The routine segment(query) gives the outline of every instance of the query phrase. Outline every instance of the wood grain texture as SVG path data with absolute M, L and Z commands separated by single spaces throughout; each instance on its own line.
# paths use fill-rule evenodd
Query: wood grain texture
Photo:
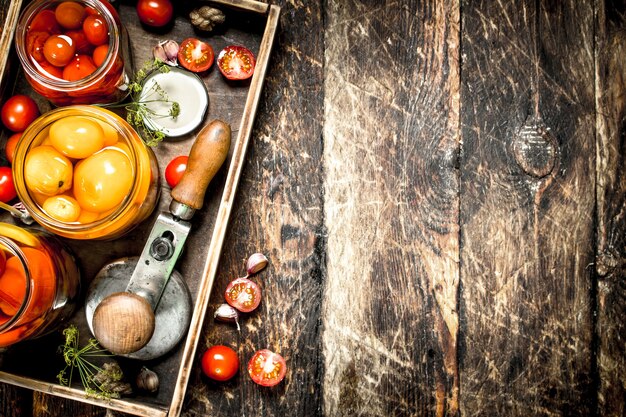
M 461 275 L 462 279 L 461 318 L 462 343 L 460 362 L 462 415 L 548 416 L 553 415 L 589 416 L 595 412 L 593 312 L 594 307 L 592 278 L 595 192 L 594 123 L 594 14 L 591 1 L 540 2 L 530 1 L 505 2 L 463 2 L 463 51 L 461 195 Z M 552 151 L 555 155 L 553 168 L 528 169 L 542 161 L 549 161 Z M 518 153 L 515 146 L 527 146 L 530 152 Z
M 322 211 L 321 130 L 323 113 L 322 66 L 323 38 L 321 2 L 276 1 L 271 3 L 281 6 L 280 29 L 273 51 L 257 118 L 223 250 L 205 325 L 205 334 L 198 349 L 198 358 L 208 345 L 225 344 L 237 349 L 241 361 L 240 374 L 228 383 L 215 383 L 202 376 L 198 367 L 194 368 L 183 416 L 228 415 L 257 416 L 313 416 L 321 414 L 319 323 L 319 312 L 323 288 L 322 279 L 324 236 Z M 269 259 L 269 267 L 252 278 L 261 286 L 263 293 L 261 305 L 256 311 L 241 318 L 241 332 L 226 324 L 216 324 L 212 319 L 213 310 L 224 301 L 224 290 L 231 279 L 245 275 L 245 259 L 254 252 L 264 252 Z M 289 368 L 285 381 L 273 389 L 265 389 L 253 383 L 246 371 L 247 362 L 256 350 L 268 348 L 284 355 Z
M 622 416 L 626 414 L 626 327 L 624 319 L 626 315 L 626 155 L 624 147 L 626 112 L 626 98 L 624 94 L 626 83 L 626 65 L 623 60 L 626 53 L 626 2 L 606 0 L 599 3 L 596 25 L 597 41 L 596 59 L 597 155 L 596 171 L 597 179 L 597 207 L 598 217 L 596 270 L 599 278 L 597 293 L 598 377 L 599 381 L 598 404 L 598 416 Z
M 458 408 L 456 345 L 458 329 L 457 301 L 458 277 L 458 182 L 456 166 L 458 153 L 459 57 L 459 3 L 436 1 L 351 1 L 328 1 L 326 39 L 324 155 L 325 191 L 324 213 L 328 231 L 327 264 L 328 272 L 322 317 L 324 324 L 323 345 L 325 354 L 324 403 L 326 415 L 455 415 Z

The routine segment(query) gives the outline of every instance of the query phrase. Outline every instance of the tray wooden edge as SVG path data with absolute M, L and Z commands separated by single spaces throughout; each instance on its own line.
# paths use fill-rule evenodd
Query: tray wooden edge
M 159 409 L 155 406 L 148 406 L 137 403 L 133 403 L 120 399 L 111 399 L 109 400 L 87 397 L 85 391 L 73 388 L 40 381 L 0 371 L 0 380 L 7 383 L 29 389 L 72 400 L 76 400 L 94 405 L 108 408 L 127 413 L 148 417 L 163 417 L 167 416 L 167 411 L 165 407 Z
M 243 166 L 260 97 L 278 25 L 280 7 L 252 0 L 210 0 L 214 3 L 268 16 L 257 58 L 257 64 L 252 78 L 229 169 L 203 271 L 179 370 L 173 396 L 168 410 L 155 405 L 145 405 L 124 399 L 116 399 L 106 400 L 87 397 L 83 390 L 63 386 L 20 376 L 0 371 L 0 381 L 52 395 L 108 408 L 122 412 L 145 417 L 178 417 L 181 413 L 188 383 L 213 284 L 238 184 Z M 0 51 L 10 48 L 23 0 L 12 0 L 7 20 L 0 39 Z M 7 54 L 0 57 L 0 83 L 5 77 Z
M 253 126 L 260 97 L 267 70 L 276 32 L 278 27 L 280 11 L 280 6 L 270 5 L 267 22 L 257 58 L 257 65 L 254 72 L 241 123 L 219 208 L 213 233 L 201 279 L 183 354 L 175 388 L 168 414 L 169 417 L 178 417 L 181 413 L 188 383 L 207 309 L 211 292 L 215 278 L 233 204 Z
M 3 94 L 5 74 L 8 68 L 7 64 L 9 55 L 8 51 L 10 51 L 14 36 L 15 28 L 16 28 L 22 3 L 22 0 L 11 0 L 8 8 L 4 26 L 0 35 L 0 94 Z M 6 53 L 2 53 L 3 50 Z

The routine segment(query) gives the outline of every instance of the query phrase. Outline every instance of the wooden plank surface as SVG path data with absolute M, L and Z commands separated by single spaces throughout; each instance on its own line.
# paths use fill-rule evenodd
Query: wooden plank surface
M 282 9 L 278 34 L 232 216 L 182 415 L 301 416 L 475 416 L 622 416 L 626 408 L 625 317 L 626 178 L 624 174 L 624 59 L 624 22 L 626 3 L 622 0 L 543 2 L 536 1 L 350 0 L 303 1 L 277 0 Z M 265 292 L 260 309 L 241 319 L 242 329 L 213 322 L 211 315 L 230 279 L 245 274 L 245 258 L 258 250 L 269 256 L 270 266 L 255 278 Z M 100 408 L 0 384 L 0 416 L 119 416 Z M 250 381 L 244 367 L 254 350 L 268 348 L 284 354 L 290 368 L 284 383 L 272 389 L 264 389 Z M 241 359 L 240 375 L 220 385 L 202 376 L 197 361 L 203 347 L 219 343 L 235 347 Z M 196 248 L 189 248 L 188 257 L 200 256 Z
M 604 416 L 622 416 L 626 414 L 626 326 L 625 322 L 626 312 L 626 217 L 624 213 L 626 206 L 626 153 L 624 149 L 624 141 L 626 113 L 626 98 L 624 94 L 626 79 L 626 64 L 623 58 L 626 54 L 626 1 L 600 1 L 596 21 L 598 42 L 596 53 L 597 160 L 596 164 L 598 217 L 596 270 L 598 275 L 597 298 L 598 317 L 597 322 L 598 348 L 597 354 L 599 387 L 598 400 L 598 414 Z
M 463 2 L 463 86 L 462 95 L 463 155 L 461 160 L 462 298 L 461 415 L 591 415 L 595 412 L 593 291 L 594 229 L 595 180 L 594 109 L 594 11 L 592 1 L 539 2 L 531 1 L 505 2 Z
M 378 6 L 371 2 L 349 1 L 329 1 L 326 16 L 324 164 L 325 178 L 324 213 L 328 230 L 326 287 L 322 315 L 325 330 L 322 341 L 325 354 L 324 403 L 326 415 L 454 415 L 458 407 L 458 373 L 456 344 L 458 329 L 457 301 L 458 279 L 458 173 L 456 169 L 459 147 L 459 6 L 458 2 L 426 1 L 391 2 Z

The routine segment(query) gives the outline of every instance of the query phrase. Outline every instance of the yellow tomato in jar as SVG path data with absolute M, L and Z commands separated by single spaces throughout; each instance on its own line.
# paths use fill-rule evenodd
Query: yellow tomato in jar
M 100 124 L 96 121 L 87 117 L 79 116 L 69 116 L 58 120 L 51 125 L 49 134 L 52 146 L 67 157 L 77 159 L 82 159 L 86 158 L 100 150 L 104 147 L 105 139 L 105 134 Z
M 134 178 L 133 166 L 128 156 L 113 148 L 107 148 L 77 163 L 74 172 L 74 180 L 73 193 L 81 208 L 88 211 L 101 213 L 119 206 L 132 189 Z
M 24 175 L 27 188 L 31 191 L 49 196 L 59 194 L 70 189 L 72 185 L 73 166 L 70 160 L 64 156 L 53 147 L 45 145 L 36 147 L 29 151 L 25 158 L 24 167 Z
M 81 214 L 81 209 L 76 199 L 67 195 L 55 195 L 57 196 L 52 196 L 45 200 L 41 208 L 52 218 L 62 222 L 74 222 L 78 220 Z
M 117 130 L 112 126 L 108 123 L 97 119 L 95 119 L 100 125 L 103 130 L 104 136 L 104 147 L 110 146 L 116 144 L 119 139 Z

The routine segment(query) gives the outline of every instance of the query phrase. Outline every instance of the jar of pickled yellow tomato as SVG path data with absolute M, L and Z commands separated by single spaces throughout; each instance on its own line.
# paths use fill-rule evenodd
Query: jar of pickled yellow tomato
M 0 223 L 0 349 L 21 341 L 41 336 L 54 330 L 69 318 L 74 311 L 79 293 L 80 281 L 80 273 L 74 257 L 61 241 L 48 233 L 30 228 L 23 228 L 7 223 Z
M 96 106 L 68 106 L 48 112 L 34 121 L 23 134 L 16 147 L 13 168 L 13 176 L 18 196 L 35 221 L 52 233 L 71 239 L 88 239 L 109 240 L 122 236 L 148 217 L 155 208 L 160 192 L 158 163 L 151 149 L 145 145 L 135 130 L 123 119 L 114 113 Z
M 128 74 L 132 74 L 132 60 L 127 33 L 114 7 L 106 0 L 35 0 L 27 5 L 20 16 L 15 33 L 15 46 L 27 80 L 34 90 L 58 106 L 78 104 L 112 103 L 120 100 L 127 94 Z

